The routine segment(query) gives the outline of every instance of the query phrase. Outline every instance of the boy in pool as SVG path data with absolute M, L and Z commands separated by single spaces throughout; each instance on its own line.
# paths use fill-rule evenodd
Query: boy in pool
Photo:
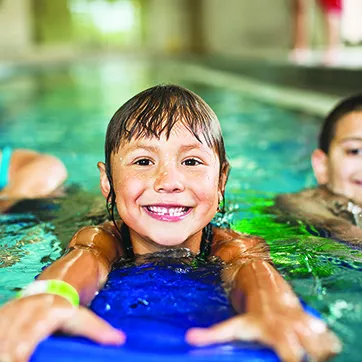
M 303 220 L 319 229 L 327 232 L 328 236 L 358 246 L 362 246 L 362 106 L 362 94 L 349 97 L 341 101 L 327 116 L 322 127 L 319 139 L 319 148 L 312 153 L 312 166 L 319 186 L 314 188 L 304 190 L 298 193 L 279 195 L 276 199 L 276 205 L 281 212 L 295 219 Z
M 191 328 L 184 337 L 190 344 L 199 346 L 235 340 L 257 340 L 274 348 L 283 361 L 301 361 L 306 352 L 317 361 L 324 360 L 340 351 L 340 343 L 324 322 L 306 313 L 291 288 L 271 265 L 268 250 L 262 239 L 215 227 L 210 224 L 223 197 L 229 169 L 219 122 L 215 114 L 200 97 L 182 87 L 169 85 L 153 87 L 140 93 L 127 102 L 115 113 L 108 127 L 105 146 L 105 163 L 99 163 L 101 189 L 114 223 L 109 222 L 97 227 L 86 227 L 77 232 L 71 240 L 66 254 L 50 266 L 28 287 L 22 291 L 22 297 L 6 304 L 0 311 L 0 361 L 27 361 L 38 342 L 56 330 L 87 337 L 103 344 L 123 344 L 126 337 L 122 332 L 113 328 L 85 307 L 104 284 L 114 262 L 123 256 L 131 257 L 176 248 L 187 248 L 196 255 L 220 257 L 225 263 L 224 278 L 231 288 L 230 299 L 236 311 L 243 313 L 210 328 Z M 121 219 L 116 222 L 113 212 L 115 205 Z

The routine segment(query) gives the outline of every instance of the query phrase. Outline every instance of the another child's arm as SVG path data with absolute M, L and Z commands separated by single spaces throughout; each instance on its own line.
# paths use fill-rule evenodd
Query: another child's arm
M 22 149 L 15 149 L 11 155 L 11 160 L 8 172 L 8 183 L 0 192 L 0 212 L 4 212 L 19 201 L 23 199 L 42 198 L 51 195 L 63 184 L 67 177 L 67 171 L 62 161 L 54 156 L 36 152 L 32 150 Z
M 124 335 L 119 331 L 114 329 L 103 320 L 84 307 L 75 307 L 63 297 L 51 294 L 37 294 L 8 302 L 0 310 L 0 361 L 10 360 L 20 362 L 27 361 L 38 343 L 55 331 L 62 331 L 71 334 L 84 336 L 101 343 L 110 344 L 120 344 L 124 342 Z M 99 227 L 86 227 L 76 233 L 69 244 L 69 251 L 41 273 L 37 280 L 46 280 L 55 279 L 65 281 L 74 287 L 79 294 L 81 305 L 86 305 L 91 301 L 95 294 L 105 282 L 113 262 L 118 259 L 122 252 L 116 230 L 109 222 Z
M 294 194 L 283 194 L 278 196 L 275 201 L 275 204 L 278 210 L 284 214 L 289 219 L 300 220 L 317 228 L 323 229 L 330 233 L 331 237 L 348 243 L 352 245 L 362 245 L 362 229 L 352 224 L 341 216 L 337 216 L 330 211 L 326 206 L 327 205 L 340 200 L 341 204 L 346 203 L 348 200 L 344 197 L 333 195 L 333 196 L 318 189 L 314 190 L 307 190 Z M 319 200 L 323 197 L 324 203 Z
M 187 341 L 198 346 L 235 340 L 257 340 L 274 348 L 283 361 L 301 361 L 305 352 L 320 362 L 340 351 L 340 343 L 333 333 L 328 330 L 324 322 L 306 313 L 303 309 L 297 297 L 289 285 L 270 263 L 268 248 L 263 240 L 259 238 L 247 237 L 230 230 L 219 229 L 215 235 L 213 255 L 218 256 L 226 263 L 224 275 L 224 279 L 231 287 L 231 301 L 236 311 L 245 313 L 206 329 L 191 329 L 187 335 Z

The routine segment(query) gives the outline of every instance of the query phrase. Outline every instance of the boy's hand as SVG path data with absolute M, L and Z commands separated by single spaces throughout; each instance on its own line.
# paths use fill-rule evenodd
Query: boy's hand
M 120 331 L 112 327 L 102 319 L 86 308 L 82 307 L 73 307 L 68 301 L 61 297 L 49 294 L 40 294 L 11 301 L 3 306 L 0 310 L 0 362 L 24 362 L 29 360 L 31 355 L 39 343 L 55 331 L 61 331 L 70 334 L 84 336 L 96 342 L 104 344 L 123 344 L 125 340 L 125 335 Z
M 324 322 L 306 313 L 300 307 L 293 310 L 289 310 L 284 313 L 261 315 L 249 313 L 242 315 L 238 315 L 232 318 L 208 328 L 193 328 L 188 331 L 186 335 L 186 339 L 190 344 L 201 346 L 218 343 L 223 343 L 237 340 L 246 341 L 259 341 L 273 348 L 283 362 L 301 362 L 307 353 L 314 361 L 324 361 L 341 351 L 341 344 L 337 337 L 329 330 Z

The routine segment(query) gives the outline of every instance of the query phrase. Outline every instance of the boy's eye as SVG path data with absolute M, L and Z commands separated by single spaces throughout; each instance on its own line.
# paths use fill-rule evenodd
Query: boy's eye
M 201 164 L 202 163 L 198 160 L 193 158 L 189 158 L 191 159 L 188 159 L 184 161 L 183 162 L 184 165 L 189 166 L 196 166 Z
M 148 166 L 152 164 L 151 160 L 144 158 L 145 159 L 140 159 L 136 161 L 135 160 L 135 164 L 142 166 Z
M 354 149 L 349 149 L 346 151 L 347 155 L 362 155 L 362 148 L 352 148 Z

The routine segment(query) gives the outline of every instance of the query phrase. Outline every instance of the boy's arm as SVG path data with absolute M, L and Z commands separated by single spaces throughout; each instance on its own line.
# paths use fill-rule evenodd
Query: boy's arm
M 99 226 L 89 227 L 82 228 L 74 235 L 69 244 L 67 253 L 62 257 L 45 269 L 37 279 L 39 280 L 50 279 L 55 279 L 62 280 L 72 285 L 77 291 L 80 297 L 80 301 L 82 305 L 87 305 L 93 298 L 95 294 L 105 283 L 109 272 L 113 263 L 123 254 L 118 231 L 111 222 L 107 222 Z
M 215 241 L 213 249 L 213 255 L 218 256 L 226 263 L 224 276 L 225 282 L 231 286 L 231 301 L 235 309 L 241 314 L 207 329 L 193 329 L 188 332 L 187 338 L 190 343 L 200 345 L 238 340 L 257 340 L 273 347 L 283 361 L 302 361 L 305 351 L 318 361 L 324 360 L 340 351 L 340 343 L 333 333 L 329 332 L 324 322 L 305 313 L 298 299 L 289 285 L 270 263 L 268 249 L 262 238 L 244 236 L 231 230 L 219 229 L 215 235 Z
M 83 336 L 104 344 L 123 344 L 126 336 L 120 331 L 115 329 L 91 311 L 81 306 L 76 308 L 66 299 L 57 295 L 44 293 L 13 300 L 4 305 L 0 310 L 0 361 L 10 361 L 25 362 L 29 360 L 31 354 L 39 342 L 55 331 L 62 331 L 69 334 Z M 116 229 L 107 223 L 97 227 L 87 227 L 82 229 L 71 239 L 69 252 L 43 271 L 37 280 L 55 279 L 62 280 L 72 285 L 79 292 L 81 304 L 86 305 L 91 301 L 97 291 L 105 282 L 112 263 L 122 255 L 122 251 Z
M 275 198 L 275 209 L 279 212 L 277 213 L 284 216 L 307 221 L 310 223 L 318 223 L 326 219 L 333 218 L 334 214 L 319 200 L 325 196 L 320 196 L 319 189 L 308 189 L 298 193 L 283 194 L 279 195 Z
M 67 177 L 67 171 L 62 161 L 56 157 L 46 154 L 39 153 L 31 150 L 23 149 L 16 149 L 11 153 L 10 163 L 8 172 L 9 176 L 9 182 L 0 192 L 0 213 L 4 212 L 21 200 L 25 199 L 42 198 L 51 195 L 57 188 L 63 184 Z
M 289 219 L 300 220 L 317 228 L 323 229 L 330 233 L 331 238 L 346 242 L 352 245 L 362 245 L 362 230 L 341 216 L 339 217 L 335 215 L 324 205 L 313 197 L 314 195 L 307 190 L 296 194 L 284 194 L 277 197 L 275 201 L 275 206 Z M 333 200 L 341 199 L 341 203 L 346 202 L 347 199 L 336 195 L 334 195 Z M 322 196 L 325 198 L 328 196 Z

